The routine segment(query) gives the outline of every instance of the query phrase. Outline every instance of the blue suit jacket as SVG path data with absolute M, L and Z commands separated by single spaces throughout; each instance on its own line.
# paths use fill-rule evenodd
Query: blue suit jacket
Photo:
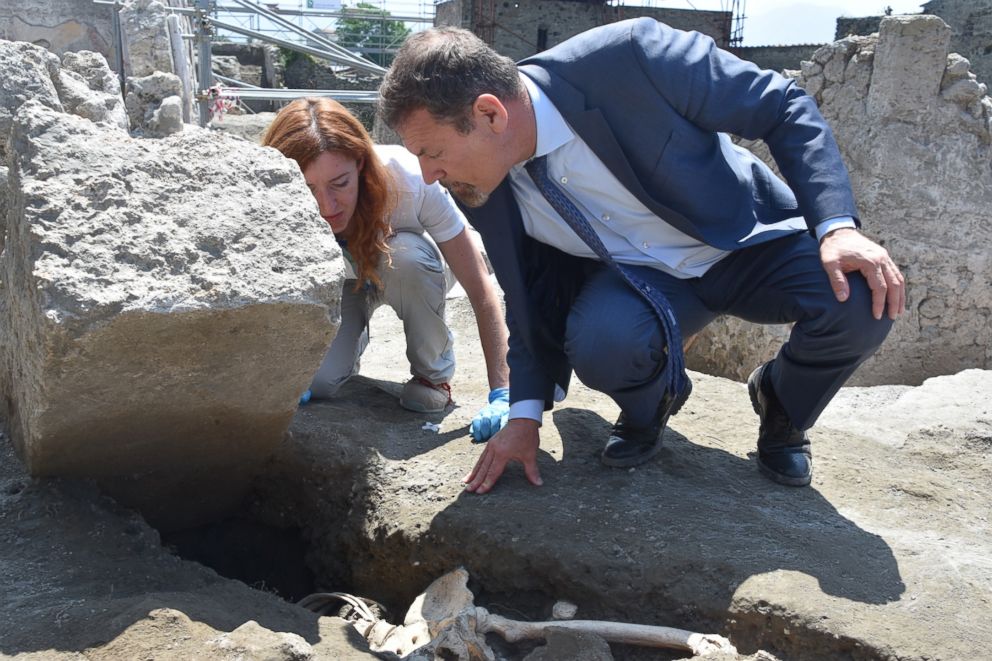
M 520 70 L 542 88 L 572 128 L 629 191 L 658 216 L 681 231 L 719 249 L 734 250 L 795 232 L 795 228 L 773 228 L 773 224 L 802 215 L 811 231 L 820 222 L 844 214 L 858 219 L 848 177 L 832 133 L 811 98 L 792 81 L 721 51 L 704 35 L 676 30 L 654 20 L 643 17 L 596 28 L 519 63 Z M 506 299 L 510 340 L 511 400 L 543 399 L 550 408 L 556 383 L 566 389 L 572 371 L 562 349 L 565 316 L 582 278 L 582 261 L 525 236 L 518 206 L 506 178 L 481 208 L 462 208 L 482 237 Z M 765 141 L 788 185 L 749 152 L 733 145 L 726 133 Z

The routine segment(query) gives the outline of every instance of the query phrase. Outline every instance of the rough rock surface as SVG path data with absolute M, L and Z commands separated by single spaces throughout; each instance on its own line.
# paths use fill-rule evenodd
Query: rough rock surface
M 66 52 L 82 50 L 95 50 L 110 58 L 113 50 L 111 14 L 107 7 L 83 0 L 46 0 L 42 3 L 35 0 L 4 0 L 0 5 L 0 38 L 37 44 L 59 55 Z
M 59 71 L 59 61 L 57 57 L 40 47 L 23 42 L 13 42 L 0 40 L 0 164 L 5 164 L 7 151 L 6 144 L 16 111 L 27 99 L 34 99 L 46 106 L 60 111 L 63 110 L 53 79 L 53 74 Z
M 4 247 L 7 209 L 8 185 L 8 169 L 5 165 L 0 165 L 0 253 L 2 253 Z
M 108 490 L 164 526 L 211 516 L 235 503 L 259 462 L 277 445 L 336 328 L 343 270 L 338 246 L 323 222 L 295 164 L 277 153 L 195 128 L 161 141 L 141 140 L 29 101 L 14 119 L 8 238 L 0 263 L 7 309 L 0 330 L 8 345 L 13 439 L 31 474 L 97 476 Z
M 40 47 L 23 42 L 11 42 L 0 39 L 0 166 L 6 166 L 7 154 L 6 144 L 14 116 L 21 105 L 31 98 L 50 108 L 75 114 L 97 122 L 101 122 L 127 129 L 127 120 L 117 80 L 102 56 L 92 52 L 66 53 L 61 64 L 56 56 Z M 0 235 L 3 228 L 3 220 L 0 216 Z
M 182 84 L 177 75 L 160 71 L 141 77 L 132 77 L 127 79 L 127 92 L 125 98 L 125 105 L 133 133 L 146 137 L 163 137 L 182 130 Z M 175 117 L 177 110 L 179 114 L 177 122 Z
M 441 417 L 417 415 L 398 408 L 395 396 L 408 374 L 399 322 L 383 307 L 372 321 L 372 343 L 362 362 L 364 371 L 331 402 L 306 405 L 297 414 L 286 446 L 256 486 L 251 511 L 257 518 L 283 528 L 303 523 L 311 544 L 308 560 L 324 590 L 339 589 L 383 600 L 398 614 L 435 578 L 460 565 L 469 569 L 476 604 L 515 619 L 548 619 L 553 602 L 565 598 L 579 606 L 578 616 L 684 627 L 727 634 L 747 659 L 772 659 L 760 647 L 783 659 L 978 659 L 992 644 L 992 626 L 987 617 L 992 576 L 988 473 L 992 465 L 992 372 L 975 370 L 930 380 L 921 387 L 891 386 L 843 389 L 812 436 L 817 468 L 810 489 L 779 488 L 758 475 L 751 456 L 757 424 L 742 384 L 696 373 L 693 395 L 665 433 L 666 447 L 655 461 L 633 470 L 607 470 L 596 457 L 616 410 L 609 401 L 578 386 L 545 422 L 539 460 L 545 485 L 531 488 L 517 467 L 486 497 L 464 494 L 459 482 L 481 450 L 468 439 L 467 424 L 485 398 L 485 373 L 469 304 L 461 299 L 450 304 L 459 365 L 453 385 L 457 406 Z M 256 633 L 258 644 L 281 646 L 255 658 L 296 659 L 297 634 L 314 648 L 312 659 L 368 659 L 359 642 L 343 643 L 340 620 L 312 616 L 168 555 L 143 523 L 100 498 L 94 489 L 68 481 L 27 478 L 4 442 L 0 455 L 0 655 L 35 654 L 37 659 L 204 659 L 206 649 L 249 649 L 241 636 Z M 613 644 L 612 655 L 620 661 L 670 659 L 679 656 Z M 899 424 L 899 437 L 879 428 L 885 420 Z M 422 428 L 426 420 L 440 424 L 439 434 Z M 945 415 L 945 403 L 960 401 L 961 406 Z
M 145 77 L 157 72 L 174 73 L 176 69 L 173 62 L 167 21 L 168 13 L 165 5 L 157 0 L 131 0 L 124 3 L 120 13 L 125 45 L 125 72 L 130 77 Z
M 205 659 L 212 661 L 326 661 L 374 659 L 363 639 L 342 619 L 317 616 L 264 591 L 222 577 L 195 562 L 183 561 L 162 545 L 159 534 L 134 513 L 120 507 L 83 481 L 27 478 L 6 437 L 0 447 L 0 657 L 44 661 L 132 661 L 139 659 L 182 661 Z
M 88 51 L 65 53 L 62 59 L 62 67 L 59 77 L 54 81 L 65 110 L 96 122 L 104 122 L 127 130 L 129 126 L 118 79 L 101 54 Z
M 992 624 L 987 617 L 992 589 L 989 475 L 992 463 L 992 372 L 975 370 L 929 380 L 921 387 L 844 388 L 812 435 L 816 469 L 811 489 L 778 487 L 759 475 L 752 456 L 758 426 L 743 384 L 695 373 L 693 395 L 665 433 L 665 448 L 655 461 L 633 470 L 605 469 L 596 458 L 618 410 L 602 396 L 577 385 L 563 404 L 545 418 L 539 462 L 545 486 L 533 488 L 514 466 L 490 495 L 464 494 L 460 482 L 481 451 L 468 440 L 467 425 L 485 398 L 485 373 L 466 302 L 455 303 L 458 368 L 452 387 L 457 406 L 446 417 L 415 415 L 398 408 L 395 398 L 406 372 L 399 323 L 386 311 L 373 318 L 370 350 L 363 359 L 363 376 L 346 385 L 339 400 L 303 406 L 291 429 L 293 436 L 256 495 L 256 512 L 272 522 L 302 521 L 312 532 L 311 561 L 321 577 L 337 576 L 356 593 L 404 605 L 431 580 L 459 564 L 470 570 L 477 604 L 516 619 L 545 619 L 555 599 L 577 603 L 581 619 L 611 619 L 711 631 L 728 636 L 743 654 L 765 649 L 784 659 L 835 658 L 971 659 L 992 647 Z M 616 659 L 655 658 L 627 646 L 613 646 Z M 438 434 L 422 428 L 426 420 L 440 424 Z
M 601 638 L 593 634 L 573 632 L 563 628 L 550 628 L 544 645 L 536 649 L 525 657 L 523 661 L 613 661 L 614 658 L 607 643 Z
M 847 38 L 819 50 L 798 75 L 798 83 L 813 95 L 833 128 L 850 173 L 866 233 L 884 243 L 907 277 L 907 311 L 879 352 L 857 371 L 850 384 L 920 383 L 928 377 L 955 373 L 971 367 L 992 368 L 992 232 L 987 219 L 992 203 L 992 98 L 968 70 L 967 60 L 947 52 L 949 28 L 936 16 L 902 16 L 883 19 L 879 35 Z M 689 367 L 742 380 L 759 363 L 771 357 L 788 333 L 784 327 L 763 327 L 723 318 L 704 331 L 688 356 Z M 757 151 L 768 160 L 763 144 Z
M 276 114 L 271 112 L 258 112 L 260 113 L 239 115 L 233 114 L 225 114 L 212 120 L 209 126 L 210 129 L 243 138 L 259 145 L 266 130 Z

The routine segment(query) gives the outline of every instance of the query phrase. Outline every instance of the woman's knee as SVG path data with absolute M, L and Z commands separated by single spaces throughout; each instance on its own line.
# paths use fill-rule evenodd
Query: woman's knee
M 383 260 L 381 277 L 402 279 L 418 276 L 443 280 L 443 264 L 438 251 L 426 238 L 418 234 L 410 232 L 397 232 L 388 242 L 390 249 L 390 256 L 389 263 Z

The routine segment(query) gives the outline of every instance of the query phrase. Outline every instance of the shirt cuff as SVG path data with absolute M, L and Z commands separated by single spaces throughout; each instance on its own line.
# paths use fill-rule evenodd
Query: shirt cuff
M 543 420 L 544 401 L 537 399 L 531 399 L 529 400 L 523 400 L 512 403 L 509 408 L 508 419 L 524 418 L 534 420 L 541 424 Z
M 826 234 L 836 229 L 845 228 L 856 228 L 857 226 L 852 216 L 839 216 L 827 220 L 819 224 L 815 228 L 816 240 L 821 241 Z

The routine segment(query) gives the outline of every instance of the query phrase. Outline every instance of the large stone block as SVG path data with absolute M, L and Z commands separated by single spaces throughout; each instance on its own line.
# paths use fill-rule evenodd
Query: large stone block
M 891 121 L 919 121 L 928 114 L 939 90 L 950 42 L 951 30 L 945 22 L 936 16 L 898 16 L 884 19 L 879 29 L 875 63 L 867 103 L 868 115 L 873 118 Z
M 173 73 L 177 70 L 173 62 L 167 21 L 169 15 L 165 3 L 155 0 L 131 0 L 125 2 L 120 12 L 125 54 L 125 71 L 128 76 L 146 76 L 158 71 Z
M 8 341 L 10 429 L 15 446 L 33 475 L 94 476 L 111 493 L 165 527 L 189 524 L 222 513 L 239 500 L 253 472 L 281 440 L 298 403 L 337 328 L 343 271 L 339 250 L 295 164 L 272 150 L 195 128 L 162 140 L 142 140 L 29 101 L 18 111 L 12 135 L 8 243 L 0 259 L 6 313 L 0 321 L 0 335 Z
M 96 122 L 104 122 L 127 130 L 129 126 L 119 81 L 101 54 L 89 51 L 81 51 L 73 53 L 66 53 L 62 59 L 62 68 L 59 77 L 54 81 L 65 110 Z
M 62 106 L 51 74 L 58 72 L 60 67 L 58 58 L 43 48 L 24 42 L 11 42 L 0 39 L 0 164 L 4 164 L 7 150 L 6 143 L 14 115 L 19 107 L 29 99 L 34 99 L 53 109 L 62 110 Z
M 99 52 L 109 59 L 113 59 L 112 11 L 110 7 L 85 0 L 3 0 L 0 4 L 0 38 L 37 44 L 60 56 L 67 52 L 82 50 L 93 50 Z
M 147 137 L 161 137 L 182 130 L 181 104 L 182 84 L 177 75 L 160 71 L 156 71 L 148 76 L 128 78 L 125 105 L 132 130 L 137 134 Z M 162 121 L 163 112 L 174 116 L 176 111 L 180 112 L 177 121 Z M 170 106 L 174 110 L 169 114 Z
M 887 247 L 907 279 L 907 310 L 877 354 L 861 367 L 851 381 L 851 385 L 919 384 L 930 377 L 956 373 L 967 368 L 992 368 L 992 228 L 987 221 L 992 204 L 992 102 L 985 87 L 970 73 L 967 60 L 946 51 L 946 26 L 933 16 L 883 18 L 881 36 L 851 38 L 820 49 L 798 78 L 799 85 L 811 90 L 833 129 L 848 169 L 866 233 Z M 772 353 L 788 332 L 787 327 L 758 327 L 728 318 L 706 330 L 688 356 L 689 367 L 740 379 Z M 881 98 L 901 99 L 884 113 Z M 767 149 L 754 149 L 767 160 Z

